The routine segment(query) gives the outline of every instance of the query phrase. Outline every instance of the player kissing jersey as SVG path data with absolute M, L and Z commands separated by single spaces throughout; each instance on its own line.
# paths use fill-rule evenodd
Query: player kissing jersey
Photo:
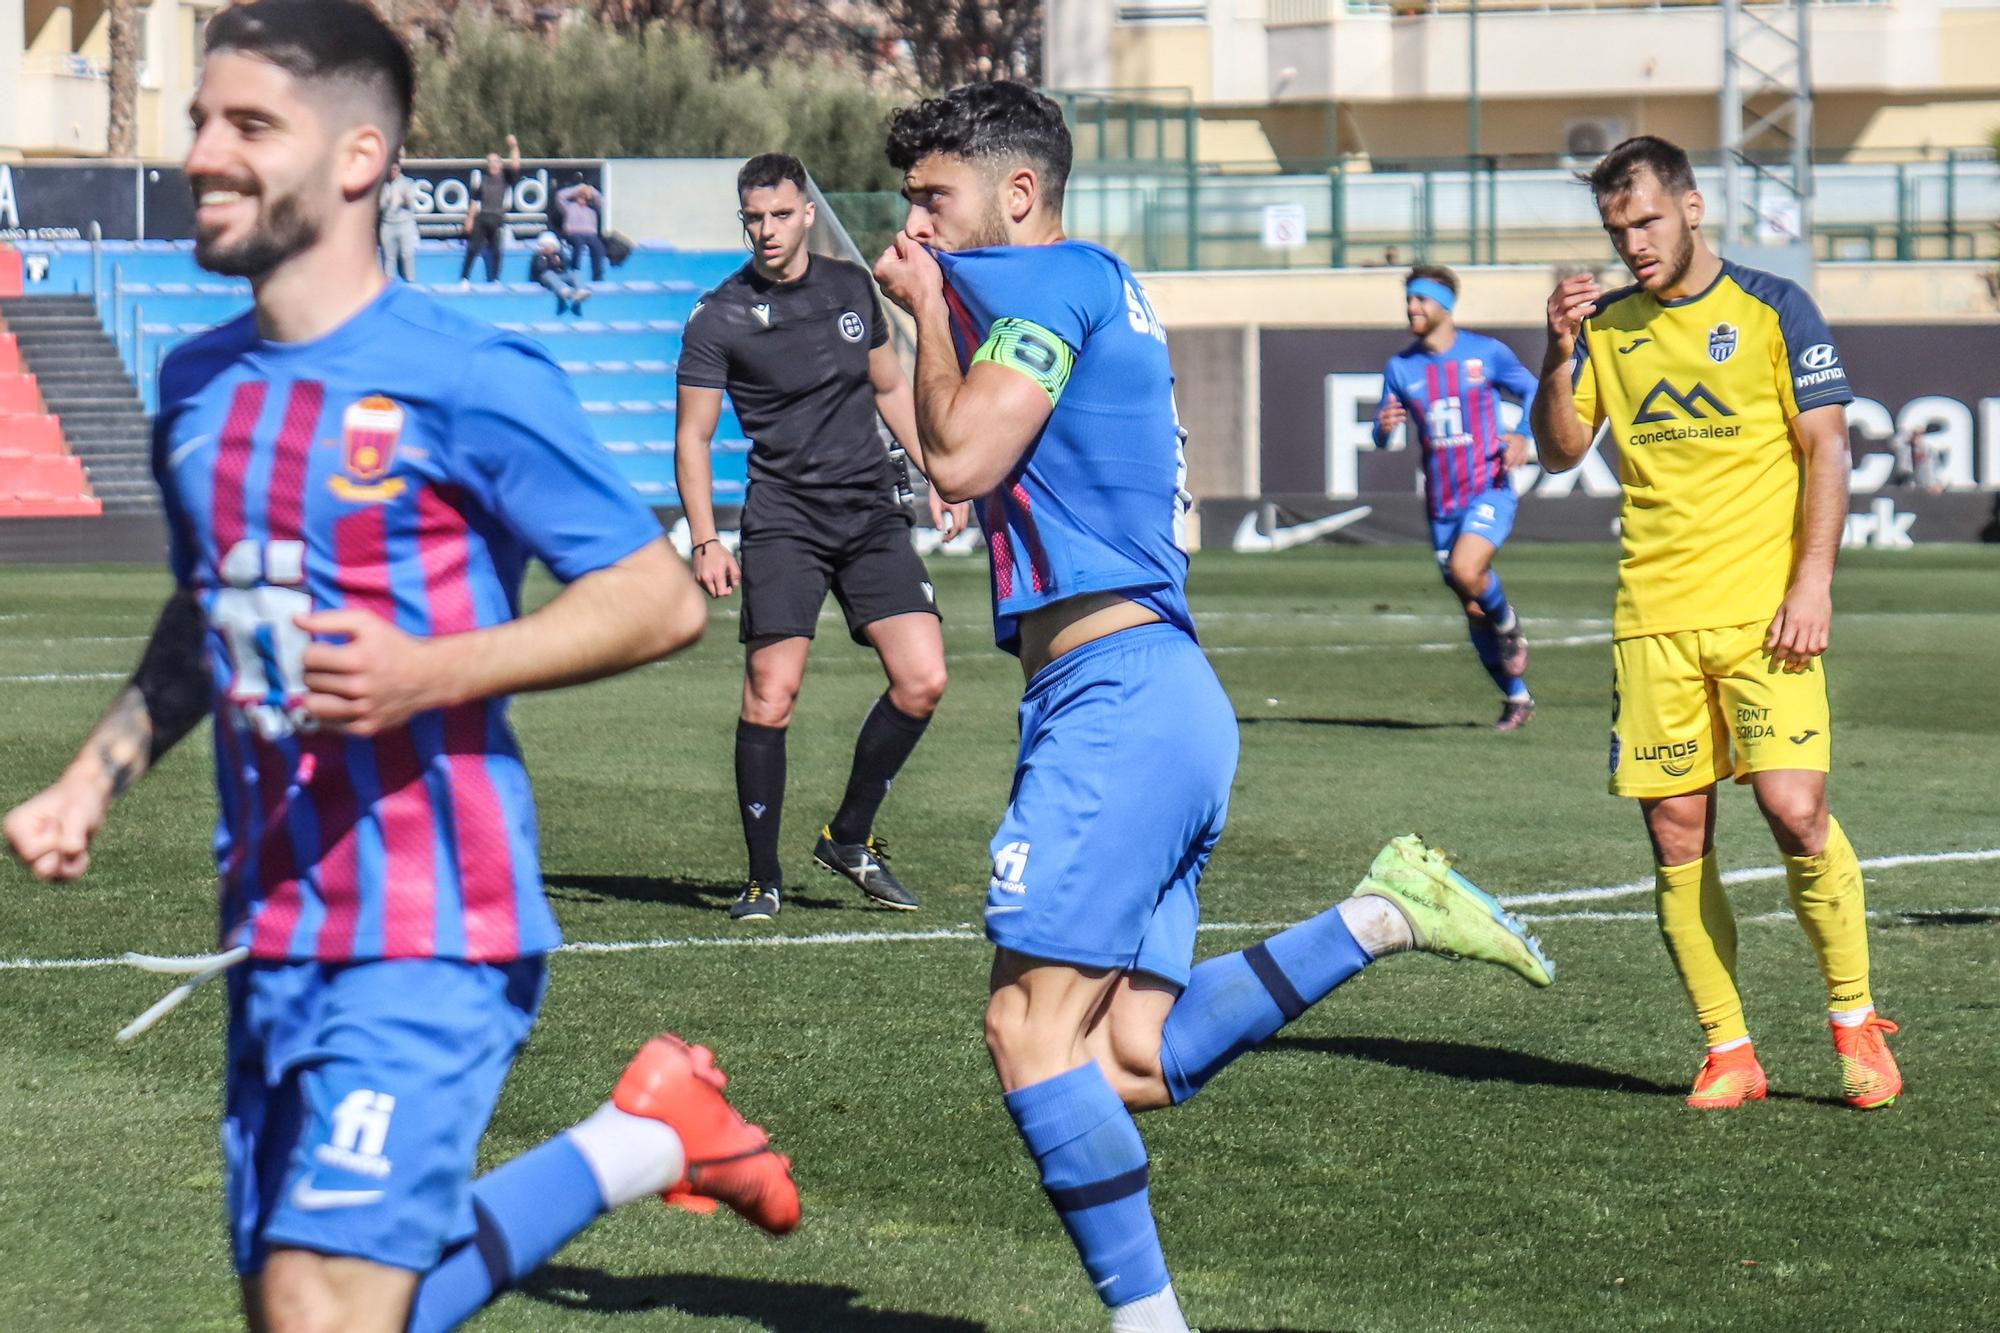
M 305 711 L 300 659 L 308 638 L 292 621 L 311 610 L 364 609 L 416 636 L 475 631 L 516 617 L 526 559 L 539 558 L 565 583 L 617 562 L 658 537 L 660 531 L 589 434 L 569 380 L 536 344 L 454 314 L 412 287 L 395 285 L 325 338 L 292 345 L 261 340 L 248 313 L 176 349 L 163 364 L 152 457 L 169 518 L 172 573 L 206 612 L 220 814 L 215 838 L 224 944 L 247 944 L 254 958 L 336 961 L 428 957 L 494 962 L 546 953 L 560 938 L 540 884 L 534 802 L 502 698 L 476 700 L 419 715 L 368 739 L 315 730 Z
M 1427 507 L 1432 519 L 1460 513 L 1486 492 L 1505 483 L 1507 472 L 1503 434 L 1524 431 L 1538 382 L 1509 347 L 1493 338 L 1460 329 L 1447 350 L 1432 353 L 1419 341 L 1389 359 L 1384 372 L 1384 394 L 1398 397 L 1409 417 L 1410 427 L 1422 449 Z M 1522 424 L 1510 428 L 1504 424 L 1502 389 L 1519 399 Z M 1387 438 L 1379 425 L 1375 431 L 1378 448 Z
M 1609 293 L 1586 320 L 1575 345 L 1573 390 L 1578 418 L 1591 429 L 1608 420 L 1618 447 L 1623 491 L 1620 576 L 1613 635 L 1619 639 L 1767 622 L 1784 599 L 1793 567 L 1802 465 L 1789 428 L 1793 417 L 1815 408 L 1852 402 L 1853 396 L 1827 326 L 1807 293 L 1788 280 L 1726 261 L 1710 288 L 1684 300 L 1664 302 L 1636 286 Z
M 996 642 L 1008 652 L 1019 648 L 1018 617 L 1041 607 L 1090 592 L 1121 592 L 1192 635 L 1184 588 L 1188 566 L 1185 527 L 1189 514 L 1184 439 L 1173 403 L 1173 376 L 1163 329 L 1128 267 L 1114 253 L 1087 242 L 1065 241 L 1054 245 L 986 248 L 938 254 L 962 368 L 968 366 L 990 338 L 998 336 L 993 354 L 1037 380 L 1055 404 L 1050 419 L 1013 474 L 981 504 L 981 518 L 991 554 Z

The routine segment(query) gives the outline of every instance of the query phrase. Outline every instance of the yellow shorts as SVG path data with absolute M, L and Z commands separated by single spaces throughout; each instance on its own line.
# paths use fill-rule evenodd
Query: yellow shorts
M 1830 771 L 1830 715 L 1823 660 L 1801 673 L 1787 673 L 1762 648 L 1769 622 L 1738 626 L 1623 639 L 1613 643 L 1614 677 L 1609 789 L 1615 795 L 1638 798 L 1670 796 L 1695 791 L 1730 776 L 1743 783 L 1757 770 Z

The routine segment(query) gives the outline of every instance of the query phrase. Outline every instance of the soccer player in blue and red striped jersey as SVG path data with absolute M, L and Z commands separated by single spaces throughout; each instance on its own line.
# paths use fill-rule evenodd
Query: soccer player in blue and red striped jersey
M 220 816 L 215 839 L 229 1008 L 223 1135 L 227 1204 L 249 1323 L 263 1328 L 434 1329 L 455 1325 L 609 1208 L 656 1192 L 701 1211 L 721 1200 L 769 1231 L 790 1230 L 799 1214 L 787 1163 L 727 1103 L 710 1053 L 666 1035 L 645 1045 L 605 1104 L 580 1124 L 474 1181 L 475 1150 L 507 1072 L 533 1026 L 559 930 L 540 888 L 534 801 L 506 716 L 507 696 L 606 676 L 688 645 L 706 618 L 694 580 L 594 442 L 568 381 L 539 346 L 457 315 L 412 287 L 387 281 L 373 261 L 377 192 L 408 122 L 413 79 L 408 51 L 372 10 L 356 0 L 261 0 L 225 10 L 210 23 L 186 169 L 197 198 L 197 257 L 206 268 L 251 279 L 255 309 L 175 350 L 163 367 L 154 448 L 176 586 L 132 680 L 58 783 L 6 816 L 9 847 L 39 878 L 75 879 L 114 799 L 205 715 L 212 715 Z M 542 609 L 522 615 L 519 586 L 531 557 L 568 585 Z
M 1534 703 L 1524 678 L 1528 654 L 1525 635 L 1491 562 L 1511 531 L 1518 503 L 1509 475 L 1528 455 L 1527 435 L 1503 425 L 1503 390 L 1516 398 L 1524 422 L 1538 383 L 1505 343 L 1456 327 L 1453 315 L 1458 289 L 1457 277 L 1443 266 L 1417 265 L 1406 280 L 1406 318 L 1416 341 L 1388 360 L 1374 434 L 1377 447 L 1385 445 L 1397 427 L 1407 424 L 1421 446 L 1427 509 L 1439 571 L 1463 603 L 1471 640 L 1481 663 L 1504 696 L 1496 731 L 1513 731 L 1532 718 Z

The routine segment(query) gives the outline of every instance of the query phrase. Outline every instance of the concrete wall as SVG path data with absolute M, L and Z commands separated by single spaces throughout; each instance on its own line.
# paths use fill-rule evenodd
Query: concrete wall
M 608 224 L 636 241 L 670 244 L 686 249 L 734 249 L 743 247 L 742 229 L 737 217 L 736 175 L 743 160 L 741 159 L 616 160 L 606 163 L 605 193 Z
M 1194 329 L 1325 326 L 1394 328 L 1403 325 L 1402 269 L 1356 271 L 1157 273 L 1143 277 L 1149 299 L 1171 333 Z M 1816 269 L 1815 296 L 1830 321 L 1923 323 L 2000 320 L 2000 310 L 1986 287 L 1987 265 L 1963 263 L 1823 264 Z M 1457 315 L 1465 326 L 1516 325 L 1538 318 L 1554 282 L 1553 268 L 1508 266 L 1459 268 L 1463 292 Z M 1621 271 L 1605 270 L 1606 282 L 1622 282 Z

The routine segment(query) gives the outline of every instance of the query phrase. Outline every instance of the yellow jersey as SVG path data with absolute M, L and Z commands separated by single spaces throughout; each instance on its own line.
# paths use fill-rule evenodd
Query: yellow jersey
M 1616 639 L 1764 622 L 1774 614 L 1788 590 L 1801 511 L 1802 458 L 1791 436 L 1790 421 L 1803 411 L 1853 401 L 1847 378 L 1823 317 L 1804 290 L 1786 279 L 1725 261 L 1716 280 L 1698 296 L 1665 302 L 1635 286 L 1608 294 L 1584 323 L 1572 365 L 1575 412 L 1592 432 L 1607 420 L 1617 448 L 1623 493 L 1620 578 L 1613 623 Z

